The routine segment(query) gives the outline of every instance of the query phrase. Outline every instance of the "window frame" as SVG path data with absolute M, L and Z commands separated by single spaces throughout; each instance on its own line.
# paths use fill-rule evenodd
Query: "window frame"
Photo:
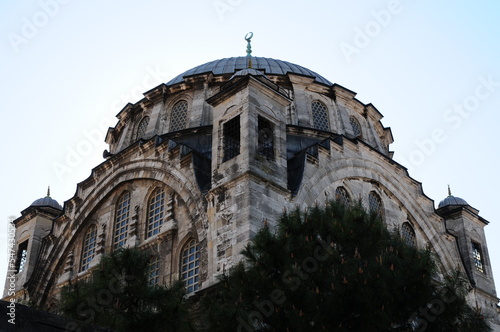
M 275 145 L 274 128 L 274 124 L 270 120 L 263 116 L 258 115 L 257 122 L 257 153 L 262 156 L 269 160 L 275 160 Z M 265 136 L 267 133 L 267 137 Z
M 414 228 L 408 220 L 401 225 L 401 237 L 404 243 L 408 245 L 409 246 L 416 248 L 417 246 L 417 242 L 416 233 L 414 229 Z M 410 242 L 411 239 L 411 244 Z
M 170 115 L 169 132 L 174 132 L 186 129 L 188 127 L 189 119 L 189 103 L 184 99 L 180 99 L 174 103 L 170 111 Z M 182 122 L 177 119 L 180 115 L 184 118 Z M 186 106 L 180 109 L 180 105 Z
M 165 216 L 165 198 L 166 194 L 164 189 L 160 187 L 156 187 L 151 193 L 148 198 L 146 226 L 145 229 L 146 234 L 146 239 L 158 234 L 163 223 Z M 158 213 L 155 209 L 159 209 Z M 158 196 L 161 196 L 158 200 Z M 152 211 L 154 213 L 152 216 Z M 159 217 L 156 219 L 157 215 Z M 155 205 L 159 204 L 159 206 Z M 151 205 L 154 204 L 154 206 Z
M 200 245 L 198 241 L 191 237 L 182 248 L 180 255 L 180 270 L 179 268 L 180 275 L 180 279 L 184 284 L 187 294 L 192 293 L 199 290 L 200 282 Z
M 472 257 L 475 271 L 482 274 L 486 274 L 486 268 L 484 252 L 483 252 L 481 244 L 477 241 L 471 240 L 472 252 Z
M 144 116 L 138 124 L 135 134 L 135 140 L 133 141 L 136 141 L 142 138 L 146 138 L 145 137 L 147 130 L 149 124 L 150 118 L 149 116 Z
M 345 188 L 344 186 L 338 186 L 335 190 L 335 200 L 341 203 L 346 206 L 348 206 L 350 205 L 352 201 L 351 197 L 349 193 Z
M 314 129 L 325 131 L 331 131 L 331 126 L 329 116 L 329 112 L 328 108 L 324 102 L 317 100 L 311 101 L 311 110 L 313 125 Z M 317 113 L 321 110 L 321 114 Z M 318 107 L 314 106 L 318 105 Z M 317 108 L 320 107 L 320 109 Z
M 90 266 L 90 264 L 95 256 L 96 251 L 97 247 L 97 229 L 96 225 L 91 225 L 85 233 L 82 244 L 82 250 L 80 264 L 80 272 L 87 271 Z M 92 242 L 90 236 L 94 237 Z
M 113 233 L 113 248 L 117 249 L 124 246 L 127 240 L 128 236 L 130 216 L 131 195 L 129 191 L 124 191 L 120 196 L 117 201 L 115 205 L 115 213 Z M 124 205 L 124 197 L 127 197 L 126 205 Z M 123 233 L 125 236 L 121 237 Z
M 222 123 L 222 162 L 224 162 L 233 159 L 241 153 L 241 124 L 240 115 L 237 115 Z M 231 138 L 231 141 L 228 139 Z
M 377 213 L 378 216 L 382 219 L 383 219 L 384 213 L 384 209 L 383 202 L 381 197 L 377 192 L 373 191 L 372 190 L 369 194 L 368 199 L 368 203 L 369 211 Z M 373 201 L 373 199 L 376 199 L 377 203 L 377 211 L 375 211 Z

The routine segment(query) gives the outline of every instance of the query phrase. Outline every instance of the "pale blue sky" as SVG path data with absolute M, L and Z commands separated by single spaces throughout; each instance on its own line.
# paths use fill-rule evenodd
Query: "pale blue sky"
M 453 194 L 465 199 L 492 223 L 486 229 L 489 249 L 497 285 L 500 285 L 500 219 L 498 203 L 500 153 L 496 142 L 500 100 L 499 24 L 500 4 L 496 1 L 364 1 L 266 1 L 256 0 L 130 1 L 97 1 L 57 0 L 23 1 L 5 0 L 0 3 L 0 96 L 3 118 L 1 147 L 4 165 L 1 177 L 0 218 L 5 226 L 0 228 L 0 283 L 3 287 L 6 263 L 5 244 L 8 216 L 17 216 L 36 199 L 45 195 L 47 185 L 51 186 L 52 194 L 61 204 L 75 193 L 76 185 L 90 175 L 91 169 L 102 162 L 104 127 L 114 124 L 116 114 L 126 103 L 140 100 L 140 94 L 192 67 L 218 58 L 245 55 L 246 44 L 243 38 L 248 31 L 254 31 L 253 55 L 281 59 L 302 65 L 357 93 L 363 103 L 372 103 L 384 115 L 383 124 L 392 128 L 395 143 L 391 146 L 396 160 L 409 168 L 412 177 L 423 183 L 424 192 L 437 203 L 447 195 L 447 184 L 451 185 Z

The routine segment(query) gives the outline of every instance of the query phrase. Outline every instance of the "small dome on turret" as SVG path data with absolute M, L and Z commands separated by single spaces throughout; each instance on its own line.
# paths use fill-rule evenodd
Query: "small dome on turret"
M 62 207 L 57 201 L 50 197 L 50 188 L 49 186 L 46 197 L 40 198 L 34 201 L 30 206 L 31 207 L 50 207 L 58 210 L 62 210 L 63 208 Z
M 468 206 L 469 204 L 463 199 L 462 198 L 453 196 L 451 193 L 450 187 L 448 185 L 448 197 L 447 197 L 438 204 L 438 208 L 441 208 L 447 206 Z

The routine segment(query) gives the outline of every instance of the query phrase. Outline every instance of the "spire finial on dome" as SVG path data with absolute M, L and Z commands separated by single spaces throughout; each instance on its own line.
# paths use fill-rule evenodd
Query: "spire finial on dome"
M 48 186 L 47 192 L 47 196 L 45 197 L 50 197 L 50 186 Z
M 451 197 L 452 196 L 450 186 L 448 183 L 448 196 Z
M 246 49 L 247 56 L 246 54 L 247 60 L 247 68 L 251 69 L 252 67 L 252 59 L 251 52 L 252 54 L 251 44 L 251 40 L 253 36 L 253 32 L 250 32 L 246 34 L 245 39 L 247 42 L 247 51 Z

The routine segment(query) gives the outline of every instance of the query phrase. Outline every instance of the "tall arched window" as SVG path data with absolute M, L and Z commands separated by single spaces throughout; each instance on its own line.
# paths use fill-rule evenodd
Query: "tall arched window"
M 351 116 L 349 119 L 355 138 L 356 137 L 362 138 L 362 135 L 361 126 L 359 122 L 356 118 Z
M 145 136 L 145 135 L 149 122 L 150 118 L 147 116 L 145 116 L 140 122 L 137 129 L 136 134 L 135 140 L 146 137 Z
M 93 224 L 87 231 L 84 238 L 81 259 L 81 270 L 79 271 L 84 271 L 88 269 L 91 262 L 95 255 L 96 246 L 97 240 L 97 227 Z
M 147 233 L 147 238 L 148 238 L 159 233 L 160 227 L 163 223 L 165 199 L 165 193 L 163 189 L 157 188 L 151 195 L 148 204 L 148 210 L 147 225 L 146 229 Z
M 383 216 L 383 209 L 382 202 L 380 196 L 376 193 L 372 191 L 369 195 L 369 210 L 378 214 L 381 219 Z
M 314 128 L 321 130 L 328 131 L 330 130 L 327 108 L 326 107 L 323 103 L 318 101 L 314 101 L 312 104 L 312 110 L 313 122 Z
M 337 187 L 335 193 L 335 200 L 338 201 L 347 206 L 348 205 L 351 203 L 351 199 L 350 196 L 344 187 L 340 186 L 341 187 Z
M 411 226 L 409 222 L 404 222 L 401 228 L 401 235 L 403 239 L 403 240 L 408 246 L 415 247 L 416 245 L 416 237 L 415 232 L 412 226 Z
M 182 251 L 181 262 L 181 279 L 184 283 L 187 293 L 193 292 L 199 289 L 199 270 L 200 254 L 199 245 L 196 240 L 192 239 L 187 243 Z
M 114 248 L 116 249 L 123 246 L 126 241 L 128 233 L 128 226 L 130 207 L 130 192 L 124 192 L 120 197 L 117 203 L 116 208 L 115 220 L 114 237 Z
M 174 132 L 180 130 L 185 129 L 187 125 L 188 113 L 188 104 L 185 100 L 181 100 L 174 105 L 171 112 L 170 127 L 170 132 Z
M 147 269 L 148 282 L 150 286 L 154 286 L 158 285 L 159 281 L 160 269 L 160 261 L 158 256 L 152 256 L 150 259 Z

